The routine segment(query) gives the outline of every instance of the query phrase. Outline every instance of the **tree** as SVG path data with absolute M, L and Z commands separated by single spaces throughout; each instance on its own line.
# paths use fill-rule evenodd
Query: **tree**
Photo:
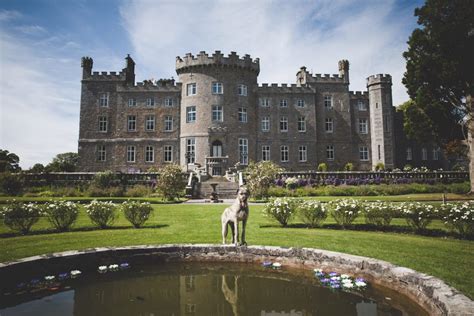
M 268 191 L 270 187 L 273 183 L 279 173 L 280 173 L 284 170 L 274 163 L 270 161 L 261 161 L 256 163 L 251 161 L 245 171 L 246 173 L 246 183 L 248 188 L 253 196 L 257 199 L 261 198 L 266 199 L 268 196 Z
M 45 168 L 43 164 L 39 163 L 37 163 L 31 167 L 28 171 L 28 172 L 33 173 L 41 173 L 45 172 Z
M 474 34 L 474 6 L 470 0 L 427 0 L 423 7 L 415 9 L 415 14 L 418 18 L 418 23 L 421 27 L 414 30 L 408 41 L 409 48 L 403 55 L 407 62 L 406 70 L 403 81 L 413 102 L 409 107 L 411 112 L 426 120 L 424 127 L 431 126 L 433 134 L 441 143 L 458 138 L 461 130 L 458 126 L 463 126 L 467 132 L 467 137 L 470 144 L 470 159 L 471 191 L 474 191 L 474 145 L 471 140 L 474 132 L 474 105 L 472 99 L 474 95 Z
M 12 153 L 11 153 L 7 150 L 0 149 L 0 173 L 5 172 L 17 172 L 21 170 L 19 163 L 20 159 L 19 158 L 16 154 Z
M 56 156 L 51 163 L 46 166 L 46 170 L 50 171 L 51 172 L 73 172 L 77 170 L 79 157 L 77 153 L 69 152 L 65 153 L 63 153 L 56 155 Z

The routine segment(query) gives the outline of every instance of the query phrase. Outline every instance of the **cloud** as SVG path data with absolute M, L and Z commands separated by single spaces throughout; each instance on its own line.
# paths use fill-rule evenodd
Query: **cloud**
M 74 72 L 71 67 L 78 68 L 76 63 L 58 63 L 52 58 L 46 57 L 27 40 L 12 36 L 10 33 L 2 31 L 0 35 L 0 45 L 2 49 L 2 68 L 0 76 L 1 118 L 0 141 L 1 147 L 19 155 L 21 166 L 27 168 L 38 162 L 45 164 L 51 161 L 54 155 L 58 153 L 77 150 L 79 106 L 79 83 L 73 82 Z M 47 50 L 46 56 L 52 51 Z
M 15 29 L 27 35 L 41 35 L 47 32 L 46 31 L 43 27 L 42 27 L 38 25 L 23 25 L 15 27 Z
M 22 14 L 19 12 L 15 10 L 0 10 L 0 22 L 4 22 L 18 19 L 22 17 Z
M 224 53 L 235 51 L 242 55 L 247 53 L 260 58 L 261 71 L 258 82 L 295 82 L 295 74 L 299 67 L 304 65 L 315 73 L 337 73 L 337 62 L 341 59 L 348 59 L 351 64 L 351 90 L 366 90 L 366 77 L 378 73 L 390 73 L 393 77 L 393 97 L 395 106 L 408 98 L 401 83 L 405 62 L 402 56 L 410 30 L 408 26 L 413 23 L 414 18 L 396 10 L 395 1 L 366 1 L 362 3 L 355 1 L 311 1 L 294 3 L 287 1 L 213 1 L 201 2 L 181 1 L 177 2 L 165 1 L 158 2 L 143 0 L 125 2 L 120 9 L 124 24 L 135 52 L 134 56 L 137 63 L 137 76 L 149 77 L 165 77 L 176 76 L 174 69 L 174 62 L 176 55 L 183 55 L 188 52 L 197 53 L 203 49 L 211 53 L 215 50 L 220 50 Z

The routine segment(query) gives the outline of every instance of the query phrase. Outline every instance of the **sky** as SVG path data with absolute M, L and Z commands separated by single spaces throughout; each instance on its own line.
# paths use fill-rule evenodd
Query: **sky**
M 302 65 L 313 73 L 338 74 L 337 61 L 343 58 L 350 61 L 350 91 L 366 91 L 366 77 L 373 74 L 384 73 L 393 75 L 393 105 L 399 105 L 409 99 L 401 80 L 406 67 L 402 54 L 408 48 L 406 43 L 413 29 L 417 27 L 414 9 L 423 5 L 422 1 L 398 0 L 338 0 L 288 1 L 253 0 L 249 1 L 135 0 L 0 0 L 0 148 L 18 154 L 22 169 L 28 169 L 36 163 L 48 164 L 58 153 L 77 152 L 79 125 L 81 67 L 80 60 L 83 55 L 94 58 L 94 71 L 120 71 L 124 66 L 124 58 L 128 53 L 136 61 L 136 80 L 177 77 L 174 66 L 176 56 L 183 56 L 187 53 L 212 52 L 219 50 L 226 54 L 235 51 L 240 55 L 249 54 L 254 58 L 260 58 L 259 83 L 295 83 L 295 74 Z

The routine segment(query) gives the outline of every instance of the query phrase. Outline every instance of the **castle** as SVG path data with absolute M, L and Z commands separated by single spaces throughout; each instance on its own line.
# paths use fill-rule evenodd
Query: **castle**
M 177 83 L 172 79 L 151 80 L 135 83 L 135 63 L 130 56 L 125 57 L 126 65 L 120 72 L 92 72 L 93 60 L 87 56 L 82 58 L 82 78 L 79 145 L 80 171 L 103 171 L 142 172 L 171 163 L 178 163 L 185 169 L 199 166 L 211 175 L 223 175 L 227 169 L 238 164 L 245 165 L 251 161 L 272 160 L 288 170 L 316 170 L 319 163 L 326 163 L 329 170 L 340 170 L 350 161 L 356 170 L 371 170 L 380 162 L 388 169 L 401 168 L 406 164 L 443 167 L 441 150 L 435 146 L 421 147 L 407 140 L 403 134 L 401 117 L 392 104 L 391 75 L 380 74 L 367 77 L 367 92 L 354 92 L 349 90 L 349 61 L 342 60 L 338 62 L 339 73 L 334 75 L 311 74 L 304 66 L 296 72 L 296 84 L 258 84 L 260 61 L 247 55 L 242 58 L 233 51 L 227 56 L 217 51 L 211 55 L 201 52 L 195 56 L 191 54 L 176 58 Z

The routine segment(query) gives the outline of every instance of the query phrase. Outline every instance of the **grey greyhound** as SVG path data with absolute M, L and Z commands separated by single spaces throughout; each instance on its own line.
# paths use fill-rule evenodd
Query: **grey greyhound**
M 249 192 L 246 187 L 241 187 L 237 193 L 237 197 L 234 202 L 231 206 L 225 209 L 221 217 L 222 227 L 222 234 L 223 244 L 226 244 L 226 240 L 228 229 L 228 224 L 231 228 L 232 232 L 232 243 L 236 245 L 246 245 L 245 237 L 245 233 L 246 225 L 249 214 L 248 202 Z M 241 241 L 239 244 L 239 235 L 238 222 L 242 220 L 242 232 Z

